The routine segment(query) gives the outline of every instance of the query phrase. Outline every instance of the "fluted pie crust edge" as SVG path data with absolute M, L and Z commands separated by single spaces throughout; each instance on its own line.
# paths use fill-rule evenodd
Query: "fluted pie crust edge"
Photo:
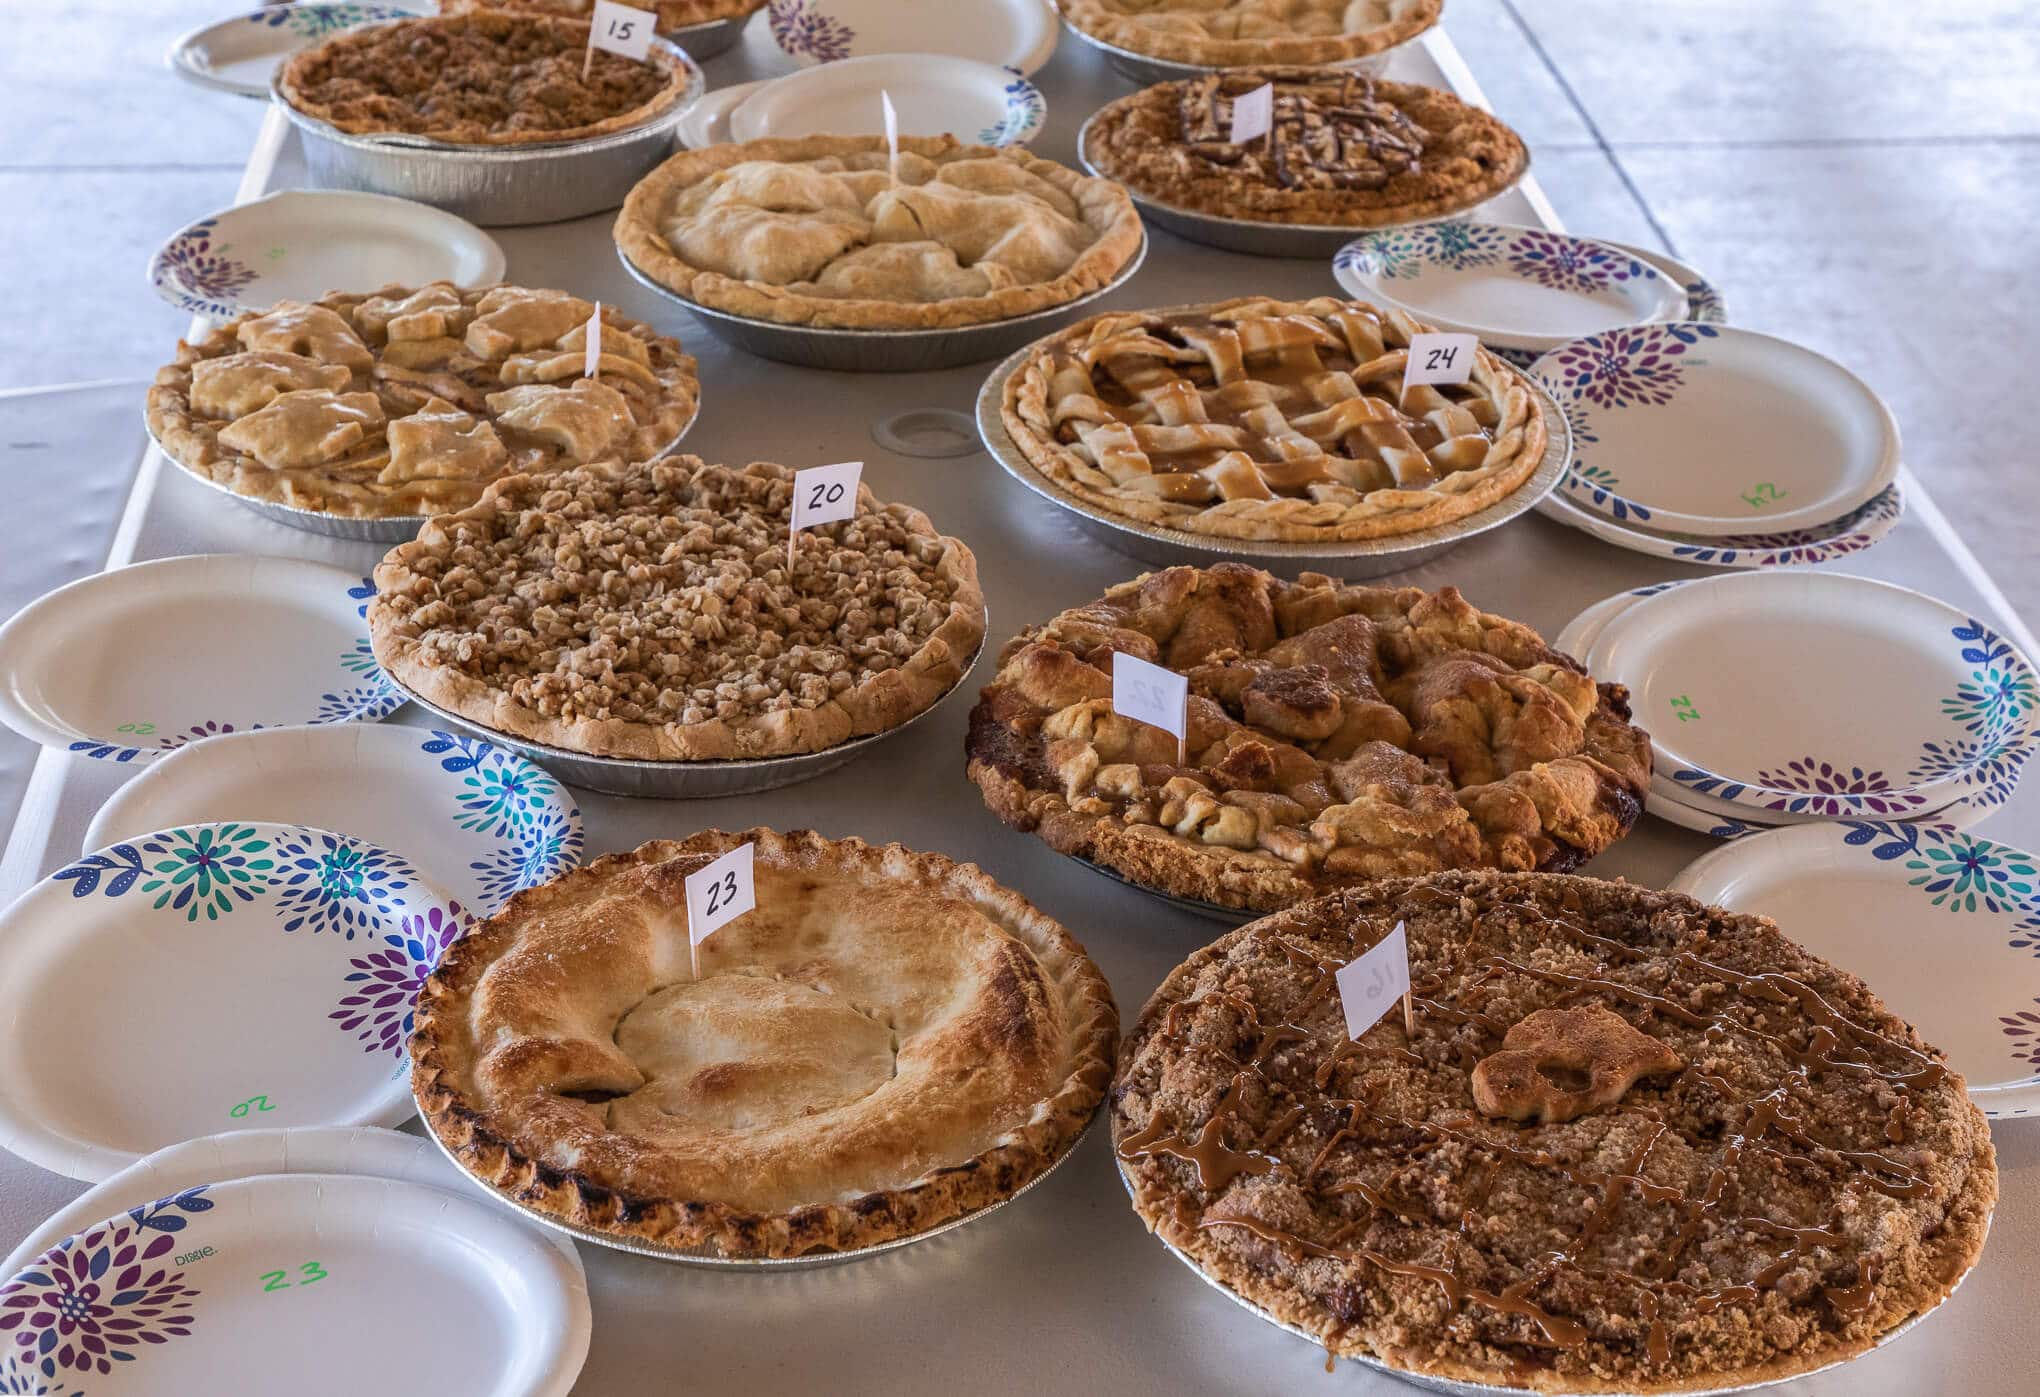
M 1409 0 L 1402 14 L 1387 24 L 1368 30 L 1334 37 L 1297 34 L 1293 36 L 1223 40 L 1195 34 L 1157 30 L 1134 17 L 1118 13 L 1095 0 L 1057 0 L 1064 21 L 1079 32 L 1133 53 L 1170 61 L 1214 67 L 1274 65 L 1333 65 L 1373 55 L 1409 41 L 1437 24 L 1444 0 Z

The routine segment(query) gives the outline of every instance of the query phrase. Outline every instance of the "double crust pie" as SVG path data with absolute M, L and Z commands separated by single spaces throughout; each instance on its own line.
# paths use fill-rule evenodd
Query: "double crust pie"
M 599 459 L 643 460 L 669 448 L 693 421 L 699 401 L 695 363 L 674 340 L 605 306 L 597 376 L 585 378 L 587 329 L 595 304 L 563 292 L 507 286 L 468 291 L 440 281 L 423 287 L 328 295 L 313 303 L 286 301 L 213 328 L 195 342 L 179 342 L 177 360 L 159 371 L 145 407 L 150 430 L 170 455 L 189 471 L 243 496 L 346 517 L 408 516 L 465 507 L 493 480 L 517 473 L 542 474 Z
M 1048 479 L 1094 505 L 1142 523 L 1217 537 L 1313 542 L 1367 539 L 1410 533 L 1460 519 L 1503 499 L 1535 475 L 1549 445 L 1545 414 L 1523 376 L 1482 349 L 1466 384 L 1403 386 L 1411 337 L 1429 330 L 1402 311 L 1325 297 L 1298 303 L 1249 298 L 1178 310 L 1105 313 L 1079 322 L 1029 349 L 1002 389 L 1002 421 L 1019 452 Z
M 350 30 L 294 55 L 279 72 L 278 91 L 291 108 L 348 133 L 416 136 L 453 144 L 504 145 L 582 140 L 637 126 L 672 109 L 689 88 L 690 72 L 668 52 L 655 47 L 643 64 L 597 49 L 581 75 L 590 40 L 587 22 L 480 8 L 468 13 L 405 19 Z
M 1371 227 L 1434 218 L 1472 208 L 1512 186 L 1528 166 L 1528 148 L 1507 125 L 1445 91 L 1333 70 L 1274 68 L 1217 72 L 1193 80 L 1158 84 L 1111 103 L 1089 121 L 1083 150 L 1087 164 L 1159 204 L 1227 218 L 1287 224 Z M 1273 119 L 1268 134 L 1237 145 L 1230 140 L 1235 100 L 1272 83 Z
M 1123 188 L 1016 149 L 965 145 L 950 137 L 902 137 L 895 179 L 883 137 L 814 136 L 714 146 L 673 156 L 634 188 L 615 225 L 615 238 L 625 257 L 651 280 L 708 308 L 779 323 L 871 330 L 930 329 L 975 324 L 1052 308 L 1106 286 L 1139 251 L 1141 220 Z
M 1307 573 L 1295 584 L 1235 563 L 1202 570 L 1182 566 L 1142 576 L 1013 639 L 970 718 L 967 772 L 1003 821 L 1150 889 L 1233 908 L 1267 911 L 1370 879 L 1456 868 L 1569 871 L 1625 834 L 1639 816 L 1651 769 L 1648 735 L 1630 724 L 1626 690 L 1595 681 L 1526 626 L 1476 610 L 1453 588 L 1358 586 Z M 1187 762 L 1172 735 L 1112 710 L 1113 654 L 1125 653 L 1183 674 L 1189 680 Z
M 680 761 L 746 759 L 814 752 L 898 726 L 935 703 L 962 679 L 983 639 L 985 610 L 972 553 L 910 506 L 881 503 L 861 486 L 855 518 L 804 530 L 787 569 L 793 469 L 766 462 L 731 468 L 684 455 L 631 465 L 601 463 L 551 476 L 518 476 L 493 485 L 472 508 L 434 518 L 378 565 L 368 620 L 375 657 L 389 674 L 428 701 L 488 728 L 523 739 L 599 757 Z
M 1332 65 L 1370 56 L 1416 37 L 1437 22 L 1444 0 L 1057 0 L 1062 15 L 1073 28 L 1113 46 L 1150 57 L 1213 68 L 1274 64 Z
M 764 7 L 769 0 L 642 0 L 632 6 L 656 14 L 658 32 L 666 33 L 689 26 L 747 16 Z M 495 10 L 519 13 L 535 13 L 582 20 L 592 17 L 594 0 L 440 0 L 440 13 L 457 13 L 481 10 Z
M 858 1248 L 921 1232 L 1012 1195 L 1061 1157 L 1089 1122 L 1109 1083 L 1118 1021 L 1105 979 L 1062 926 L 973 867 L 900 847 L 757 829 L 739 835 L 711 831 L 605 858 L 517 897 L 451 948 L 420 994 L 412 1048 L 414 1088 L 425 1120 L 466 1169 L 512 1199 L 576 1226 L 674 1248 L 713 1248 L 731 1257 L 777 1257 Z M 753 843 L 756 906 L 699 945 L 699 978 L 690 965 L 683 882 L 712 858 L 742 842 Z
M 1271 1317 L 1319 1338 L 1332 1355 L 1372 1358 L 1425 1377 L 1565 1393 L 1729 1389 L 1796 1376 L 1860 1353 L 1946 1296 L 1980 1254 L 1998 1187 L 1989 1127 L 1945 1059 L 1853 976 L 1815 959 L 1766 919 L 1729 914 L 1681 896 L 1579 877 L 1456 872 L 1345 891 L 1236 930 L 1176 968 L 1145 1007 L 1125 1046 L 1111 1101 L 1114 1147 L 1140 1216 L 1174 1251 Z M 1400 922 L 1407 928 L 1415 1032 L 1394 1008 L 1356 1041 L 1347 1039 L 1334 974 Z

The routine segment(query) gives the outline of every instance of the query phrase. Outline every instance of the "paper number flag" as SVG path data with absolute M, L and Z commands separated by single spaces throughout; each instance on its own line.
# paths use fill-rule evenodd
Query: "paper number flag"
M 1358 1040 L 1411 990 L 1405 927 L 1401 921 L 1379 944 L 1335 972 L 1349 1038 Z
M 584 362 L 584 377 L 593 378 L 598 376 L 601 353 L 601 330 L 602 324 L 601 303 L 597 301 L 590 319 L 587 323 Z
M 862 466 L 862 461 L 812 467 L 795 472 L 792 529 L 798 531 L 815 525 L 854 517 Z
M 1232 108 L 1230 142 L 1235 145 L 1242 145 L 1268 134 L 1272 129 L 1274 90 L 1272 83 L 1267 83 L 1235 99 Z
M 684 881 L 691 950 L 732 919 L 754 909 L 755 904 L 753 844 L 746 842 L 720 856 Z
M 591 23 L 590 48 L 598 48 L 638 62 L 646 62 L 658 17 L 644 10 L 607 0 L 596 0 Z
M 1409 348 L 1403 389 L 1422 384 L 1458 384 L 1469 381 L 1477 351 L 1477 339 L 1474 335 L 1436 333 L 1413 335 Z
M 899 141 L 898 120 L 896 110 L 888 92 L 881 90 L 881 100 L 883 124 L 889 150 L 889 172 L 896 181 L 897 175 L 896 170 L 899 151 Z
M 1187 737 L 1186 717 L 1188 677 L 1122 652 L 1114 652 L 1112 676 L 1112 708 L 1117 714 L 1164 729 L 1181 741 Z

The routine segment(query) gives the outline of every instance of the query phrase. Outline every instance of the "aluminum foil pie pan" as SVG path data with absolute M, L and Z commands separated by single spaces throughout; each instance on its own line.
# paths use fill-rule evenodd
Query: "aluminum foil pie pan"
M 1523 166 L 1512 180 L 1475 205 L 1445 213 L 1387 223 L 1322 225 L 1285 223 L 1224 217 L 1164 204 L 1130 186 L 1124 186 L 1144 220 L 1194 242 L 1251 255 L 1292 258 L 1331 258 L 1357 237 L 1394 228 L 1415 226 L 1444 219 L 1471 217 L 1479 207 L 1514 190 L 1529 171 L 1528 149 Z M 1088 139 L 1097 112 L 1080 127 L 1077 144 L 1079 162 L 1085 171 L 1100 178 L 1114 178 L 1095 165 L 1088 156 Z
M 648 1241 L 620 1237 L 568 1223 L 542 1211 L 525 1206 L 472 1173 L 428 1125 L 424 1132 L 450 1163 L 494 1199 L 533 1222 L 586 1243 L 698 1269 L 729 1272 L 785 1272 L 820 1269 L 874 1258 L 942 1235 L 979 1220 L 1018 1200 L 1062 1167 L 1087 1138 L 1103 1113 L 1103 1102 L 1069 1146 L 1034 1177 L 1006 1197 L 922 1231 L 859 1248 L 786 1257 L 739 1258 L 722 1255 L 710 1248 L 688 1249 L 661 1246 Z
M 1144 885 L 1107 866 L 1073 855 L 1069 855 L 1073 862 L 1115 883 L 1166 903 L 1193 915 L 1230 926 L 1238 926 L 1271 914 L 1234 908 L 1202 900 L 1180 896 Z
M 1370 1355 L 1340 1356 L 1340 1361 L 1354 1363 L 1419 1388 L 1465 1397 L 1554 1397 L 1550 1392 L 1521 1387 L 1474 1382 L 1412 1372 Z M 1211 1276 L 1193 1259 L 1157 1234 L 1154 1239 L 1205 1283 L 1248 1312 L 1322 1350 L 1325 1341 L 1316 1334 L 1282 1320 Z M 1680 1389 L 1681 1397 L 1721 1397 L 1779 1386 L 1837 1368 L 1864 1354 L 1851 1354 L 1814 1369 L 1752 1383 L 1708 1388 Z M 1942 1306 L 1968 1277 L 1968 1270 L 1931 1306 L 1905 1319 L 1874 1341 L 1866 1352 L 1874 1352 L 1901 1336 Z M 1114 1165 L 1131 1199 L 1135 1189 L 1125 1166 L 1114 1152 Z M 1986 1243 L 1991 1220 L 1987 1216 L 1985 1227 Z
M 1109 65 L 1123 76 L 1143 86 L 1164 82 L 1192 79 L 1226 68 L 1154 57 L 1111 44 L 1064 21 L 1066 31 L 1083 43 L 1102 54 Z M 1371 76 L 1381 76 L 1398 53 L 1422 40 L 1420 34 L 1378 52 L 1331 66 Z
M 1062 304 L 1016 317 L 965 326 L 916 330 L 865 330 L 783 324 L 705 307 L 648 277 L 619 246 L 618 255 L 627 273 L 643 286 L 694 315 L 711 333 L 743 350 L 764 358 L 806 367 L 851 372 L 917 372 L 977 363 L 1006 354 L 1080 317 L 1097 301 L 1121 289 L 1139 269 L 1150 246 L 1144 232 L 1138 250 L 1106 286 Z
M 271 101 L 299 131 L 313 187 L 359 190 L 408 198 L 437 207 L 485 227 L 559 222 L 619 207 L 633 185 L 671 152 L 676 126 L 707 89 L 703 73 L 686 51 L 669 39 L 653 38 L 653 45 L 675 59 L 686 75 L 686 88 L 670 108 L 638 126 L 587 139 L 516 146 L 456 144 L 408 135 L 348 133 L 296 109 L 272 82 Z
M 665 761 L 594 756 L 524 739 L 492 728 L 431 702 L 388 672 L 389 681 L 406 699 L 452 726 L 478 734 L 497 746 L 520 754 L 572 786 L 617 796 L 663 799 L 719 798 L 767 791 L 813 779 L 842 766 L 920 722 L 962 690 L 983 651 L 982 646 L 970 658 L 955 685 L 930 706 L 888 731 L 852 739 L 819 752 L 770 758 L 685 761 Z
M 727 51 L 739 41 L 751 15 L 747 14 L 684 26 L 664 32 L 662 37 L 677 45 L 696 60 L 714 56 Z
M 1363 579 L 1391 574 L 1427 563 L 1458 545 L 1526 513 L 1554 489 L 1571 464 L 1573 442 L 1564 416 L 1550 397 L 1532 385 L 1547 432 L 1546 455 L 1530 478 L 1503 499 L 1464 517 L 1431 528 L 1378 539 L 1323 542 L 1292 542 L 1226 538 L 1149 525 L 1100 507 L 1052 481 L 1032 465 L 1007 433 L 1001 414 L 1006 383 L 1035 346 L 1029 345 L 997 365 L 979 392 L 976 409 L 978 427 L 988 453 L 1023 486 L 1069 512 L 1078 527 L 1120 553 L 1157 566 L 1189 565 L 1202 567 L 1229 560 L 1247 562 L 1290 579 L 1308 570 L 1348 579 Z M 1194 306 L 1158 307 L 1159 315 L 1202 308 Z

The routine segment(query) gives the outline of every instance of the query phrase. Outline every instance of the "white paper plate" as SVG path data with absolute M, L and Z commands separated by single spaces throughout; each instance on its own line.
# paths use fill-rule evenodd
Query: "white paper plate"
M 522 756 L 475 736 L 397 725 L 350 724 L 283 728 L 230 734 L 192 745 L 157 762 L 115 793 L 92 820 L 83 845 L 89 851 L 172 826 L 227 820 L 267 820 L 337 831 L 399 853 L 467 909 L 489 916 L 516 891 L 546 882 L 580 863 L 584 838 L 580 811 L 557 779 Z
M 1645 812 L 1675 826 L 1723 840 L 1733 840 L 1794 826 L 1725 816 L 1664 795 L 1655 782 L 1645 795 Z M 1934 812 L 1920 823 L 1950 830 L 1971 828 L 1991 813 L 1994 808 L 1971 800 L 1959 800 Z
M 144 760 L 220 733 L 263 727 L 379 720 L 405 702 L 372 657 L 364 615 L 373 584 L 347 570 L 294 559 L 222 554 L 166 558 L 89 576 L 44 595 L 0 627 L 0 723 L 44 746 L 118 763 Z
M 1693 320 L 1613 330 L 1574 341 L 1539 358 L 1529 372 L 1566 410 L 1574 430 L 1577 458 L 1572 477 L 1560 487 L 1583 509 L 1649 523 L 1655 529 L 1716 536 L 1782 531 L 1827 524 L 1866 504 L 1894 481 L 1899 463 L 1899 430 L 1887 406 L 1865 383 L 1835 362 L 1783 339 Z
M 1708 854 L 1684 870 L 1669 886 L 1706 903 L 1770 917 L 1794 940 L 1824 959 L 1859 976 L 1961 1071 L 1978 1106 L 1991 1116 L 2040 1114 L 2040 857 L 1979 837 L 1916 824 L 1818 823 L 1762 833 Z
M 878 54 L 917 52 L 975 60 L 1031 75 L 1047 61 L 1057 42 L 1059 27 L 1056 13 L 1045 0 L 976 0 L 965 5 L 946 0 L 772 0 L 767 14 L 770 33 L 782 53 L 804 66 Z
M 171 236 L 150 259 L 147 277 L 159 296 L 184 313 L 222 319 L 266 309 L 283 299 L 313 300 L 336 289 L 396 284 L 415 287 L 443 279 L 471 289 L 500 283 L 506 266 L 502 249 L 489 235 L 459 217 L 424 204 L 374 193 L 286 189 L 198 220 Z
M 1953 607 L 1908 589 L 1848 575 L 1798 571 L 1712 576 L 1647 596 L 1608 620 L 1583 659 L 1591 673 L 1629 686 L 1638 720 L 1650 731 L 1658 773 L 1683 787 L 1752 809 L 1874 818 L 1917 818 L 1959 797 L 2007 796 L 2040 728 L 2040 685 L 2028 660 L 1986 626 Z
M 205 87 L 267 101 L 274 72 L 290 55 L 345 30 L 413 15 L 429 5 L 408 6 L 385 3 L 303 3 L 257 9 L 200 27 L 175 41 L 165 58 L 178 77 Z
M 399 1124 L 412 1114 L 405 1047 L 415 992 L 466 920 L 400 856 L 345 836 L 294 826 L 253 822 L 180 827 L 97 851 L 51 874 L 0 914 L 0 1145 L 45 1168 L 76 1178 L 99 1180 L 168 1144 L 242 1126 Z
M 1333 274 L 1346 291 L 1363 300 L 1397 306 L 1440 331 L 1476 334 L 1488 347 L 1548 351 L 1579 337 L 1626 326 L 1687 318 L 1689 310 L 1684 288 L 1641 257 L 1612 245 L 1534 227 L 1453 220 L 1363 234 L 1336 253 Z
M 592 1325 L 587 1296 L 556 1250 L 496 1210 L 441 1189 L 397 1180 L 344 1175 L 288 1174 L 239 1179 L 171 1196 L 95 1224 L 0 1284 L 0 1324 L 23 1317 L 0 1335 L 0 1379 L 9 1391 L 86 1391 L 94 1397 L 211 1397 L 223 1393 L 289 1393 L 296 1397 L 352 1397 L 375 1392 L 457 1393 L 464 1397 L 565 1397 L 585 1360 Z M 38 1380 L 59 1384 L 51 1390 L 17 1384 Z
M 772 80 L 766 79 L 713 90 L 705 95 L 687 111 L 676 125 L 675 132 L 680 142 L 688 148 L 699 149 L 729 141 L 728 120 L 730 114 L 752 94 L 766 86 Z
M 816 134 L 883 135 L 881 92 L 891 96 L 902 135 L 929 136 L 952 134 L 962 141 L 994 146 L 1023 145 L 1038 133 L 1046 116 L 1042 93 L 1027 79 L 990 64 L 914 52 L 845 59 L 777 78 L 744 99 L 726 119 L 731 140 L 744 142 L 767 137 L 790 138 Z
M 1583 509 L 1562 491 L 1554 491 L 1538 503 L 1540 514 L 1627 551 L 1690 564 L 1745 570 L 1803 566 L 1829 561 L 1867 549 L 1885 538 L 1904 515 L 1903 487 L 1895 481 L 1864 506 L 1827 525 L 1776 533 L 1717 537 L 1655 532 L 1635 522 L 1618 522 L 1617 518 Z M 1618 501 L 1611 508 L 1624 508 Z

